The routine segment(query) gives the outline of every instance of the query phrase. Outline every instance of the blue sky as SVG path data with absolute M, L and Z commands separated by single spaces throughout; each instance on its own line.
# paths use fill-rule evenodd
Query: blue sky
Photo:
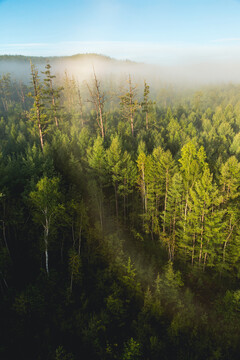
M 54 55 L 71 55 L 77 53 L 95 52 L 118 58 L 165 64 L 213 61 L 240 61 L 240 0 L 167 0 L 151 0 L 147 1 L 137 0 L 70 0 L 66 1 L 58 0 L 43 0 L 39 1 L 21 0 L 0 0 L 0 54 L 14 54 L 47 56 Z

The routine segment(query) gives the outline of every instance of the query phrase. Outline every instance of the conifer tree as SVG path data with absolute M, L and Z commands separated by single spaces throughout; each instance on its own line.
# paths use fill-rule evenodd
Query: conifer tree
M 80 272 L 81 261 L 80 256 L 76 250 L 71 248 L 69 252 L 69 261 L 70 279 L 70 293 L 72 293 L 73 286 L 73 282 L 79 278 Z
M 168 246 L 169 260 L 174 261 L 175 254 L 176 250 L 180 247 L 180 242 L 182 241 L 181 232 L 181 228 L 180 223 L 182 218 L 183 196 L 184 189 L 183 186 L 183 180 L 181 174 L 177 171 L 173 176 L 169 187 L 168 196 L 168 200 L 166 205 L 165 220 L 165 230 L 166 234 L 165 235 Z
M 149 224 L 151 229 L 151 233 L 158 233 L 160 236 L 161 226 L 163 230 L 163 237 L 165 237 L 165 232 L 166 210 L 167 206 L 168 192 L 175 165 L 170 151 L 165 151 L 160 147 L 154 148 L 154 150 L 152 155 L 148 157 L 147 168 L 147 173 L 143 175 L 148 179 L 147 195 L 147 199 L 148 207 L 146 215 L 146 219 Z M 160 220 L 162 219 L 162 225 Z
M 198 151 L 193 143 L 191 141 L 182 147 L 181 153 L 181 158 L 179 159 L 180 165 L 181 163 L 180 170 L 183 178 L 183 182 L 185 190 L 185 197 L 184 218 L 186 219 L 188 208 L 188 201 L 190 189 L 194 186 L 195 182 L 200 178 L 204 170 L 207 166 L 206 159 L 206 155 L 202 146 Z
M 8 74 L 3 74 L 0 78 L 0 95 L 4 110 L 6 113 L 9 109 L 9 105 L 11 104 L 11 77 L 10 73 L 6 73 Z
M 143 102 L 141 104 L 142 110 L 145 114 L 146 126 L 146 130 L 148 130 L 149 126 L 149 113 L 150 107 L 152 104 L 152 103 L 149 99 L 149 94 L 150 90 L 149 89 L 149 85 L 147 85 L 147 83 L 144 79 L 144 87 Z
M 74 109 L 74 105 L 76 101 L 77 104 L 76 97 L 76 83 L 73 77 L 71 79 L 69 76 L 67 72 L 68 71 L 65 71 L 64 84 L 63 88 L 64 90 L 64 102 L 67 109 L 70 114 Z
M 139 187 L 142 199 L 143 217 L 143 222 L 144 220 L 144 215 L 147 211 L 148 208 L 147 203 L 148 196 L 147 195 L 148 182 L 147 181 L 146 175 L 148 172 L 148 168 L 147 170 L 148 164 L 148 159 L 144 151 L 141 151 L 137 159 L 138 174 L 137 183 Z
M 214 264 L 214 257 L 215 249 L 219 246 L 221 246 L 221 241 L 222 219 L 223 213 L 218 208 L 221 199 L 220 199 L 216 185 L 213 183 L 212 176 L 208 168 L 205 168 L 201 178 L 196 183 L 194 187 L 190 189 L 189 204 L 189 210 L 187 218 L 187 226 L 184 238 L 186 242 L 187 238 L 189 243 L 185 244 L 187 249 L 191 250 L 191 262 L 193 266 L 196 257 L 199 264 L 205 269 L 206 264 L 209 257 L 212 264 Z
M 105 102 L 105 94 L 101 91 L 100 82 L 97 78 L 94 68 L 93 69 L 94 80 L 93 87 L 90 87 L 88 83 L 87 84 L 88 89 L 90 96 L 90 97 L 87 101 L 93 104 L 94 107 L 96 112 L 96 117 L 97 123 L 100 129 L 101 135 L 101 136 L 104 140 L 105 135 L 104 122 L 103 118 L 103 114 Z
M 225 219 L 224 236 L 225 238 L 223 242 L 222 256 L 223 268 L 227 267 L 226 260 L 228 264 L 231 264 L 233 258 L 236 258 L 238 243 L 238 233 L 239 215 L 240 211 L 239 209 L 238 202 L 240 194 L 240 165 L 235 156 L 231 156 L 221 167 L 220 174 L 220 182 L 222 198 L 222 208 L 225 212 L 224 221 Z
M 120 141 L 118 136 L 117 136 L 112 139 L 111 145 L 107 151 L 107 159 L 110 175 L 111 173 L 114 188 L 115 198 L 115 206 L 116 216 L 118 220 L 119 209 L 118 202 L 118 188 L 120 179 L 121 159 L 122 154 Z
M 47 104 L 48 104 L 49 108 L 49 115 L 54 117 L 54 120 L 57 128 L 59 125 L 58 112 L 60 108 L 59 102 L 60 94 L 60 93 L 63 89 L 63 87 L 60 87 L 56 89 L 54 87 L 53 81 L 56 77 L 57 76 L 51 74 L 51 66 L 52 65 L 48 64 L 45 67 L 46 71 L 42 73 L 45 75 L 44 84 L 45 84 L 45 88 L 43 91 L 44 96 Z
M 89 189 L 93 194 L 94 198 L 97 202 L 97 206 L 98 210 L 101 228 L 102 231 L 103 229 L 104 210 L 103 206 L 104 198 L 103 189 L 104 185 L 107 181 L 106 177 L 107 171 L 107 166 L 106 155 L 105 150 L 103 146 L 103 137 L 98 136 L 94 143 L 92 147 L 88 149 L 88 163 L 90 167 L 91 180 L 89 183 Z
M 162 190 L 161 184 L 158 180 L 159 173 L 156 164 L 152 155 L 148 155 L 147 160 L 147 165 L 145 174 L 145 178 L 147 182 L 147 209 L 144 219 L 145 217 L 144 226 L 148 234 L 150 231 L 152 239 L 155 233 L 160 234 L 159 217 L 160 195 L 162 195 L 161 189 Z M 160 152 L 163 150 L 159 147 L 158 150 Z
M 202 146 L 198 151 L 193 143 L 190 142 L 183 146 L 181 153 L 181 157 L 179 161 L 181 165 L 180 170 L 182 176 L 184 188 L 184 200 L 182 217 L 181 221 L 182 233 L 182 238 L 183 240 L 181 244 L 184 248 L 185 259 L 186 261 L 188 254 L 196 247 L 189 245 L 189 237 L 188 230 L 192 223 L 197 224 L 191 220 L 191 216 L 187 216 L 190 210 L 189 200 L 190 202 L 190 192 L 194 187 L 196 183 L 201 177 L 204 171 L 208 166 L 206 162 L 206 155 Z M 195 244 L 195 239 L 193 234 L 193 244 Z M 192 216 L 196 215 L 193 212 Z
M 42 91 L 42 87 L 38 73 L 38 72 L 34 65 L 31 62 L 31 72 L 33 88 L 33 93 L 34 94 L 30 93 L 31 98 L 32 96 L 34 100 L 34 106 L 32 110 L 32 114 L 31 112 L 29 117 L 35 121 L 38 127 L 39 135 L 42 151 L 44 147 L 44 136 L 46 133 L 46 128 L 47 124 L 46 121 L 46 117 L 43 111 L 44 108 Z
M 123 118 L 130 122 L 132 136 L 134 136 L 134 117 L 135 113 L 139 106 L 138 102 L 136 99 L 136 86 L 133 86 L 132 83 L 131 77 L 129 74 L 128 83 L 128 88 L 126 93 L 121 96 L 120 97 L 120 104 L 122 111 Z
M 135 165 L 131 158 L 130 154 L 126 151 L 125 151 L 122 156 L 120 167 L 120 182 L 118 188 L 119 195 L 123 197 L 123 200 L 124 221 L 126 224 L 126 209 L 127 205 L 126 202 L 128 199 L 129 193 L 130 195 L 133 191 L 133 187 L 136 181 L 137 174 L 137 170 Z

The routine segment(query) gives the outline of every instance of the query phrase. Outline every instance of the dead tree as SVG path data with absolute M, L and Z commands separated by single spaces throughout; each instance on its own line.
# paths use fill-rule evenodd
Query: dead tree
M 34 107 L 37 125 L 38 127 L 40 140 L 42 151 L 44 146 L 43 137 L 43 128 L 41 115 L 42 107 L 43 107 L 42 100 L 42 96 L 40 82 L 38 74 L 38 71 L 36 70 L 34 65 L 30 62 L 31 66 L 31 72 L 33 87 L 34 93 L 32 96 L 34 100 Z
M 130 122 L 131 128 L 132 136 L 134 136 L 134 116 L 136 111 L 139 106 L 138 101 L 134 98 L 136 98 L 136 86 L 133 86 L 132 83 L 131 76 L 129 75 L 127 92 L 121 96 L 120 97 L 120 103 L 122 111 L 123 117 Z
M 93 104 L 96 112 L 97 118 L 96 118 L 98 126 L 99 126 L 101 133 L 102 138 L 104 139 L 105 135 L 103 117 L 103 112 L 105 101 L 105 96 L 103 92 L 101 92 L 100 87 L 100 83 L 98 79 L 97 78 L 94 68 L 93 67 L 94 81 L 92 89 L 87 82 L 87 87 L 90 95 L 90 99 L 86 100 L 89 102 Z

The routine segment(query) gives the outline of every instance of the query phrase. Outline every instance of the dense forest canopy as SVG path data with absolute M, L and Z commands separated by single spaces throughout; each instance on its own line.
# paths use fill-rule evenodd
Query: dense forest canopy
M 105 77 L 92 65 L 91 76 L 81 81 L 66 70 L 56 75 L 50 62 L 39 68 L 33 60 L 28 65 L 28 82 L 6 72 L 0 75 L 0 283 L 1 334 L 0 353 L 2 359 L 16 358 L 53 360 L 99 359 L 238 359 L 240 347 L 240 225 L 240 84 L 228 84 L 182 88 L 164 84 L 158 85 L 130 73 L 116 76 L 112 73 Z

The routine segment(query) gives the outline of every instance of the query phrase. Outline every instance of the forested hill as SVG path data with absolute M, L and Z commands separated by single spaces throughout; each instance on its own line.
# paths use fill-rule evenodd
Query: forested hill
M 113 76 L 99 80 L 99 73 L 92 68 L 91 77 L 86 81 L 78 81 L 66 72 L 55 74 L 49 63 L 41 71 L 32 63 L 27 74 L 28 85 L 7 74 L 0 75 L 0 335 L 0 359 L 50 360 L 239 360 L 240 344 L 240 85 L 203 86 L 201 90 L 180 91 L 170 86 L 152 89 L 147 78 L 137 87 L 133 75 L 127 74 L 120 82 Z M 115 82 L 115 93 L 111 90 Z
M 74 76 L 77 81 L 87 80 L 91 75 L 94 67 L 98 75 L 116 81 L 120 84 L 122 75 L 131 74 L 139 83 L 146 79 L 150 82 L 153 91 L 157 90 L 161 87 L 171 84 L 183 88 L 189 87 L 194 88 L 204 85 L 212 85 L 225 83 L 232 83 L 236 84 L 240 82 L 240 71 L 238 63 L 226 64 L 221 64 L 216 62 L 206 63 L 200 60 L 196 63 L 192 64 L 187 62 L 179 65 L 163 64 L 162 65 L 137 62 L 126 60 L 117 60 L 104 55 L 94 54 L 79 54 L 71 56 L 39 57 L 15 55 L 4 55 L 0 56 L 0 75 L 11 73 L 12 77 L 29 85 L 30 61 L 38 67 L 40 77 L 46 64 L 50 62 L 52 67 L 52 71 L 61 78 L 66 71 L 70 76 Z
M 23 62 L 28 62 L 31 60 L 37 64 L 44 63 L 47 61 L 45 60 L 51 61 L 51 63 L 56 62 L 54 61 L 71 60 L 80 60 L 87 59 L 88 61 L 92 61 L 97 59 L 99 60 L 100 59 L 104 61 L 114 61 L 121 62 L 113 59 L 113 58 L 106 56 L 93 53 L 89 53 L 87 54 L 77 54 L 70 56 L 52 56 L 48 57 L 40 56 L 33 56 L 13 55 L 0 55 L 0 61 L 4 61 L 8 63 L 12 61 Z
M 39 71 L 43 71 L 46 64 L 50 62 L 54 72 L 61 74 L 67 71 L 72 75 L 86 79 L 92 71 L 93 67 L 99 72 L 104 74 L 115 73 L 133 73 L 133 71 L 139 72 L 142 65 L 128 60 L 123 61 L 114 59 L 103 55 L 93 54 L 78 54 L 73 56 L 53 57 L 41 57 L 14 55 L 4 55 L 0 56 L 0 75 L 6 73 L 11 73 L 12 77 L 15 78 L 20 79 L 25 82 L 29 81 L 30 62 L 36 65 Z

